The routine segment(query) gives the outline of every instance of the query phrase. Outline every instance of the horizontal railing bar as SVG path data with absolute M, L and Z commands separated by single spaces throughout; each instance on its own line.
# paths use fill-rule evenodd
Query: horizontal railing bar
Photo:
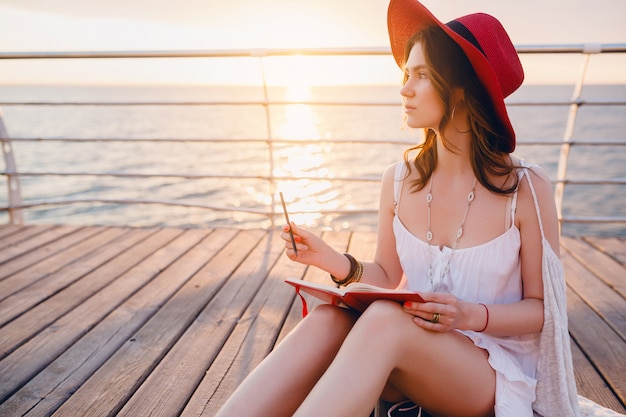
M 23 142 L 73 142 L 80 143 L 89 142 L 134 143 L 184 143 L 188 142 L 193 143 L 235 143 L 266 144 L 271 142 L 275 144 L 300 145 L 311 144 L 325 144 L 329 143 L 348 144 L 382 144 L 415 145 L 415 141 L 400 140 L 392 139 L 347 139 L 343 138 L 329 139 L 286 139 L 274 138 L 270 139 L 254 138 L 234 138 L 230 139 L 222 138 L 90 138 L 36 137 L 18 137 L 4 138 L 0 137 L 0 142 L 10 142 L 14 143 Z
M 581 223 L 590 224 L 613 223 L 626 223 L 626 217 L 622 216 L 585 216 L 563 216 L 560 220 L 564 223 Z
M 348 47 L 346 48 L 291 48 L 281 49 L 277 48 L 265 49 L 252 49 L 188 50 L 116 51 L 58 51 L 36 52 L 0 52 L 0 59 L 91 59 L 120 58 L 240 58 L 302 55 L 311 56 L 386 56 L 391 54 L 390 47 Z
M 259 106 L 276 105 L 274 106 L 287 105 L 350 106 L 361 106 L 366 107 L 401 106 L 400 100 L 393 102 L 371 102 L 329 101 L 292 101 L 272 100 L 268 101 L 262 100 L 251 100 L 249 101 L 193 101 L 189 102 L 171 101 L 120 101 L 116 102 L 112 101 L 99 102 L 93 101 L 30 101 L 26 102 L 18 101 L 0 101 L 0 105 L 5 106 L 106 106 L 204 106 Z
M 626 43 L 617 43 L 603 44 L 590 43 L 586 44 L 567 44 L 545 45 L 520 45 L 516 46 L 517 52 L 521 54 L 553 54 L 568 53 L 577 54 L 581 53 L 585 54 L 594 53 L 621 53 L 626 52 Z
M 8 207 L 4 206 L 0 207 L 0 211 L 7 211 L 10 209 L 27 209 L 45 206 L 82 204 L 89 203 L 112 204 L 152 204 L 172 206 L 178 206 L 190 208 L 197 208 L 208 209 L 218 211 L 239 212 L 251 214 L 262 215 L 269 217 L 276 216 L 283 213 L 276 211 L 273 212 L 250 208 L 217 206 L 204 204 L 183 202 L 171 200 L 143 199 L 86 199 L 73 199 L 45 200 L 34 202 L 24 202 L 21 204 Z M 327 215 L 336 214 L 340 215 L 363 214 L 375 214 L 379 211 L 375 208 L 370 209 L 342 209 L 307 211 L 289 210 L 294 214 L 316 214 Z
M 131 51 L 56 51 L 34 52 L 0 52 L 0 59 L 92 59 L 115 58 L 221 58 L 287 56 L 296 55 L 323 56 L 384 56 L 392 54 L 389 47 L 346 47 L 344 48 L 288 48 L 211 50 L 155 50 L 143 51 L 139 50 Z M 617 53 L 626 52 L 626 43 L 610 43 L 608 44 L 561 44 L 539 45 L 516 45 L 517 52 L 523 54 L 581 53 Z
M 575 179 L 555 180 L 551 182 L 554 184 L 559 183 L 563 183 L 569 185 L 626 185 L 626 178 L 610 178 L 606 179 Z
M 239 179 L 273 181 L 295 181 L 300 180 L 323 181 L 368 182 L 378 182 L 382 179 L 379 176 L 341 177 L 290 176 L 239 175 L 217 174 L 187 174 L 165 173 L 135 173 L 113 172 L 56 172 L 52 171 L 44 172 L 18 172 L 3 170 L 0 175 L 7 175 L 23 177 L 30 176 L 50 176 L 73 177 L 81 176 L 88 177 L 136 178 L 172 178 L 191 179 L 195 180 L 200 179 Z M 626 177 L 624 178 L 577 179 L 552 180 L 552 184 L 563 183 L 571 185 L 626 185 Z
M 620 99 L 622 100 L 597 99 L 591 100 L 579 99 L 577 100 L 556 100 L 552 101 L 548 100 L 544 101 L 524 101 L 510 100 L 506 101 L 506 106 L 568 106 L 572 105 L 587 106 L 619 106 L 626 105 L 626 100 Z
M 71 199 L 45 200 L 34 202 L 24 202 L 19 205 L 8 207 L 0 207 L 0 210 L 5 211 L 9 209 L 27 209 L 45 206 L 64 205 L 68 205 L 90 203 L 115 204 L 125 205 L 128 204 L 155 204 L 173 206 L 180 206 L 184 207 L 208 209 L 218 211 L 233 211 L 264 215 L 267 212 L 255 209 L 249 209 L 238 207 L 227 207 L 170 200 L 142 199 L 112 199 L 84 198 L 82 199 Z
M 400 100 L 391 102 L 387 101 L 370 101 L 366 102 L 346 101 L 316 101 L 253 100 L 249 101 L 191 101 L 187 102 L 173 101 L 62 101 L 0 101 L 0 106 L 101 106 L 105 107 L 130 106 L 146 107 L 151 106 L 284 106 L 291 105 L 361 107 L 390 107 L 401 106 Z M 505 102 L 509 106 L 569 106 L 573 104 L 581 106 L 626 106 L 626 100 L 610 100 L 596 99 L 594 100 L 565 100 L 543 101 L 525 101 L 513 100 Z
M 12 209 L 30 209 L 39 207 L 81 204 L 149 204 L 207 209 L 224 212 L 236 212 L 264 216 L 270 218 L 281 214 L 277 211 L 265 211 L 249 208 L 219 206 L 168 200 L 140 199 L 74 199 L 72 200 L 46 200 L 20 204 L 20 205 L 8 207 L 4 206 L 0 207 L 0 212 Z M 560 220 L 564 223 L 595 224 L 626 223 L 626 217 L 622 216 L 599 216 L 595 217 L 587 216 L 563 216 Z M 371 208 L 373 209 L 344 209 L 306 211 L 292 210 L 292 214 L 346 215 L 361 214 L 370 214 L 375 215 L 379 209 Z
M 411 146 L 415 145 L 415 141 L 388 139 L 346 139 L 342 138 L 330 139 L 285 139 L 275 138 L 271 139 L 253 138 L 234 138 L 230 139 L 222 138 L 90 138 L 36 137 L 18 137 L 4 138 L 0 137 L 0 142 L 46 142 L 44 141 L 57 142 L 81 143 L 90 142 L 133 143 L 179 143 L 252 143 L 267 143 L 296 145 L 328 143 L 349 144 L 381 144 L 404 145 Z M 517 141 L 517 145 L 534 145 L 557 146 L 563 145 L 582 146 L 626 146 L 626 139 L 602 139 L 596 140 L 592 139 L 584 140 L 583 139 L 566 141 L 560 140 L 522 139 Z
M 296 176 L 243 175 L 215 174 L 187 174 L 165 173 L 149 173 L 145 174 L 141 173 L 105 172 L 55 172 L 51 171 L 45 172 L 18 172 L 3 170 L 0 175 L 7 175 L 23 177 L 30 176 L 30 177 L 49 176 L 74 177 L 80 176 L 89 177 L 137 178 L 169 178 L 196 179 L 240 179 L 274 181 L 292 181 L 301 180 L 324 181 L 374 182 L 380 182 L 381 176 L 363 177 L 336 177 Z
M 582 146 L 622 146 L 626 145 L 626 139 L 620 139 L 610 140 L 602 139 L 600 140 L 571 140 L 567 141 L 559 140 L 518 140 L 516 145 L 543 145 L 550 146 L 554 145 L 557 146 L 561 145 Z

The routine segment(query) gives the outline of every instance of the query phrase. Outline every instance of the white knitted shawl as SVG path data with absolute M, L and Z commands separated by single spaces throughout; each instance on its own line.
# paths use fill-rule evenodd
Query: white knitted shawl
M 565 279 L 562 263 L 545 237 L 538 201 L 527 167 L 524 173 L 528 181 L 536 210 L 542 238 L 542 271 L 544 303 L 544 323 L 540 338 L 540 349 L 537 370 L 536 400 L 533 404 L 534 416 L 553 417 L 581 417 L 575 381 L 568 328 Z

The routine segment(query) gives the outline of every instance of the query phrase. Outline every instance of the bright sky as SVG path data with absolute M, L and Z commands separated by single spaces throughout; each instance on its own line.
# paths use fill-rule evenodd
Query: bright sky
M 214 0 L 116 0 L 96 1 L 74 0 L 0 0 L 0 52 L 63 51 L 191 50 L 220 49 L 388 46 L 386 15 L 388 0 L 229 0 L 225 2 Z M 475 11 L 487 12 L 499 18 L 507 29 L 514 43 L 519 45 L 534 44 L 626 43 L 626 0 L 423 0 L 425 4 L 444 21 Z M 101 60 L 78 61 L 40 60 L 29 61 L 0 60 L 0 83 L 94 82 L 98 83 L 133 82 L 165 82 L 188 83 L 220 81 L 227 82 L 241 81 L 259 70 L 248 60 L 223 61 L 224 66 L 218 69 L 202 60 L 168 61 L 150 59 L 140 61 L 112 62 Z M 329 82 L 332 78 L 339 82 L 397 82 L 398 76 L 392 60 L 379 58 L 375 64 L 364 61 L 356 65 L 342 61 L 314 58 L 301 61 L 305 67 L 314 68 L 318 74 L 313 82 Z M 526 77 L 537 82 L 555 82 L 573 79 L 577 73 L 581 57 L 559 56 L 543 64 L 528 61 Z M 624 59 L 603 57 L 590 66 L 589 78 L 594 82 L 626 82 Z M 270 74 L 274 65 L 285 66 L 285 60 L 267 61 Z M 275 68 L 274 75 L 278 81 L 284 79 L 285 73 Z

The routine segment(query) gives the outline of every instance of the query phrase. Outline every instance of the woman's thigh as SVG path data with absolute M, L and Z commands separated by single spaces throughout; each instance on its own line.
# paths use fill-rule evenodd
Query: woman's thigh
M 276 351 L 286 350 L 290 352 L 286 356 L 293 359 L 299 358 L 303 355 L 307 355 L 309 364 L 316 368 L 321 366 L 324 370 L 333 359 L 358 318 L 358 314 L 351 310 L 326 304 L 321 304 L 314 308 L 290 333 L 277 347 Z M 297 351 L 300 355 L 293 355 Z
M 256 416 L 291 416 L 309 393 L 335 357 L 358 316 L 348 310 L 328 305 L 321 305 L 315 309 L 292 330 L 243 382 L 220 410 L 219 416 L 237 416 L 241 415 Z
M 388 381 L 388 386 L 383 395 L 398 391 L 435 414 L 467 416 L 491 415 L 495 400 L 495 372 L 488 363 L 488 352 L 474 345 L 472 341 L 462 334 L 455 331 L 441 333 L 425 330 L 414 324 L 413 316 L 403 311 L 399 304 L 388 302 L 378 302 L 369 307 L 358 321 L 353 331 L 357 332 L 364 329 L 387 343 L 387 353 L 393 357 L 394 365 Z

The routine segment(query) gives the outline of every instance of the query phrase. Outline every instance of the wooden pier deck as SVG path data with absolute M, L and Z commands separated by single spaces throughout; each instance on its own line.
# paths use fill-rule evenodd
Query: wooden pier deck
M 291 262 L 282 253 L 282 244 L 276 232 L 262 230 L 89 227 L 1 225 L 0 236 L 0 416 L 212 416 L 238 383 L 300 319 L 301 306 L 292 288 L 281 281 L 288 277 L 303 277 L 309 280 L 328 281 L 326 273 Z M 577 381 L 580 394 L 624 414 L 626 408 L 626 238 L 562 238 L 562 253 L 568 286 L 568 307 Z M 339 250 L 348 250 L 362 259 L 373 255 L 376 236 L 371 233 L 327 232 L 324 237 Z

